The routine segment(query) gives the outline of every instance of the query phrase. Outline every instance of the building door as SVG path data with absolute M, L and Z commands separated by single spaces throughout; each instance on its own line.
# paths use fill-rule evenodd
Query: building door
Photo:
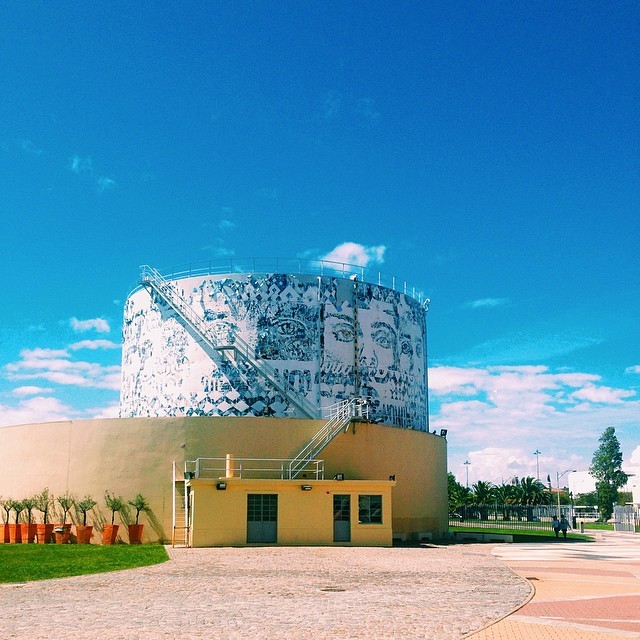
M 334 534 L 333 538 L 334 542 L 350 542 L 351 538 L 350 533 L 350 520 L 351 516 L 350 509 L 350 495 L 333 495 L 333 508 Z
M 247 511 L 247 543 L 277 543 L 277 494 L 248 494 Z

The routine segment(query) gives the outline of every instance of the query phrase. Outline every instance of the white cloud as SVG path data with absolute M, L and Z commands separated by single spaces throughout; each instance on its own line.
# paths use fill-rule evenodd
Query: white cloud
M 20 145 L 22 150 L 28 153 L 38 156 L 42 155 L 43 150 L 34 145 L 31 140 L 27 139 L 22 140 Z
M 92 419 L 119 418 L 119 403 L 116 402 L 101 408 L 94 408 L 89 410 L 90 418 Z
M 69 345 L 69 349 L 75 351 L 83 349 L 95 350 L 100 349 L 117 349 L 121 348 L 121 345 L 112 341 L 108 340 L 83 340 Z
M 90 330 L 94 330 L 100 333 L 106 333 L 110 332 L 110 326 L 108 322 L 101 318 L 97 318 L 84 320 L 80 320 L 74 317 L 70 319 L 71 326 L 75 332 L 85 332 Z
M 384 262 L 384 254 L 387 248 L 383 245 L 377 246 L 367 246 L 351 242 L 346 242 L 339 245 L 327 254 L 321 257 L 322 260 L 365 267 L 371 264 L 380 264 Z
M 106 366 L 95 363 L 71 360 L 68 352 L 64 350 L 34 349 L 20 352 L 21 360 L 5 365 L 6 378 L 13 381 L 23 381 L 42 380 L 61 385 L 69 385 L 87 388 L 94 388 L 120 390 L 120 367 L 116 365 Z
M 99 193 L 102 193 L 117 186 L 116 181 L 111 178 L 105 176 L 101 176 L 97 178 L 97 189 Z
M 604 386 L 598 387 L 593 385 L 589 385 L 580 389 L 572 394 L 573 398 L 581 399 L 593 403 L 597 403 L 614 404 L 623 402 L 625 398 L 633 397 L 636 393 L 632 390 L 616 389 Z
M 640 445 L 638 445 L 632 452 L 629 459 L 629 464 L 631 465 L 640 467 Z
M 640 365 L 635 365 L 637 366 L 632 366 L 628 367 L 625 371 L 627 373 L 635 373 L 640 374 Z
M 461 464 L 474 451 L 483 452 L 482 463 L 476 462 L 476 479 L 494 479 L 514 475 L 535 475 L 533 450 L 541 449 L 544 453 L 544 465 L 541 457 L 541 475 L 565 468 L 586 469 L 604 426 L 616 426 L 623 446 L 629 448 L 629 442 L 637 441 L 636 434 L 640 402 L 635 391 L 613 388 L 603 384 L 600 377 L 590 373 L 554 371 L 544 366 L 508 367 L 433 367 L 429 373 L 431 429 L 448 429 L 449 456 L 450 466 L 460 481 L 466 469 Z M 486 451 L 497 446 L 501 451 L 500 455 L 490 456 Z
M 27 396 L 42 395 L 50 394 L 54 390 L 51 388 L 36 386 L 21 386 L 13 389 L 12 394 L 16 396 L 23 397 Z
M 36 397 L 25 400 L 15 407 L 0 405 L 0 426 L 14 425 L 67 420 L 72 418 L 77 415 L 77 411 L 61 402 L 57 399 L 52 397 Z
M 484 298 L 476 300 L 466 303 L 464 306 L 475 309 L 478 308 L 482 308 L 502 306 L 508 304 L 509 300 L 506 298 Z
M 227 219 L 223 219 L 218 222 L 218 228 L 222 231 L 228 231 L 235 228 L 238 225 L 232 221 Z
M 69 161 L 70 170 L 74 173 L 79 174 L 87 173 L 92 175 L 93 171 L 93 165 L 91 157 L 82 158 L 78 155 L 74 155 Z

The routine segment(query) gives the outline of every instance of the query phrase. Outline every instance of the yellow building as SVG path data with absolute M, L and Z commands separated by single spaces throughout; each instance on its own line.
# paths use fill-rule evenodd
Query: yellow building
M 101 498 L 105 491 L 131 499 L 140 492 L 149 502 L 144 541 L 176 540 L 194 545 L 291 544 L 390 545 L 393 539 L 438 538 L 447 530 L 446 437 L 429 432 L 427 401 L 426 321 L 427 303 L 405 285 L 382 286 L 381 279 L 361 270 L 347 277 L 351 268 L 313 263 L 318 272 L 220 272 L 209 263 L 204 271 L 192 267 L 165 275 L 146 267 L 139 285 L 126 300 L 124 319 L 120 418 L 12 426 L 0 429 L 0 495 L 20 499 L 48 488 L 54 494 L 90 495 L 99 501 L 92 515 L 97 526 L 109 517 Z

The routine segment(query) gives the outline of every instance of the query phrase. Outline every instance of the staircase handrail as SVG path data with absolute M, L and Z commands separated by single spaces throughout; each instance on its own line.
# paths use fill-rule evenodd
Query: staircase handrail
M 293 458 L 289 464 L 289 479 L 295 479 L 299 474 L 333 439 L 338 433 L 347 427 L 355 416 L 359 406 L 361 405 L 361 400 L 357 398 L 352 398 L 333 405 L 329 408 L 332 414 L 329 419 L 297 455 Z
M 316 407 L 305 398 L 300 395 L 287 380 L 284 380 L 278 371 L 263 360 L 256 357 L 255 352 L 247 342 L 234 332 L 231 333 L 231 338 L 228 345 L 220 345 L 213 335 L 204 320 L 193 308 L 188 302 L 158 270 L 148 265 L 142 265 L 141 270 L 141 282 L 143 286 L 150 285 L 185 319 L 208 344 L 212 348 L 220 352 L 231 349 L 246 361 L 284 395 L 286 399 L 299 408 L 303 413 L 312 418 L 316 418 L 318 414 Z

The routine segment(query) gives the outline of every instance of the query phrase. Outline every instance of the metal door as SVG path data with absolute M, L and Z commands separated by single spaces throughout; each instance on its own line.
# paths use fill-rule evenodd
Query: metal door
M 247 505 L 247 543 L 277 543 L 277 494 L 249 494 Z
M 350 521 L 351 517 L 350 500 L 350 495 L 334 495 L 333 500 L 334 542 L 350 542 Z

